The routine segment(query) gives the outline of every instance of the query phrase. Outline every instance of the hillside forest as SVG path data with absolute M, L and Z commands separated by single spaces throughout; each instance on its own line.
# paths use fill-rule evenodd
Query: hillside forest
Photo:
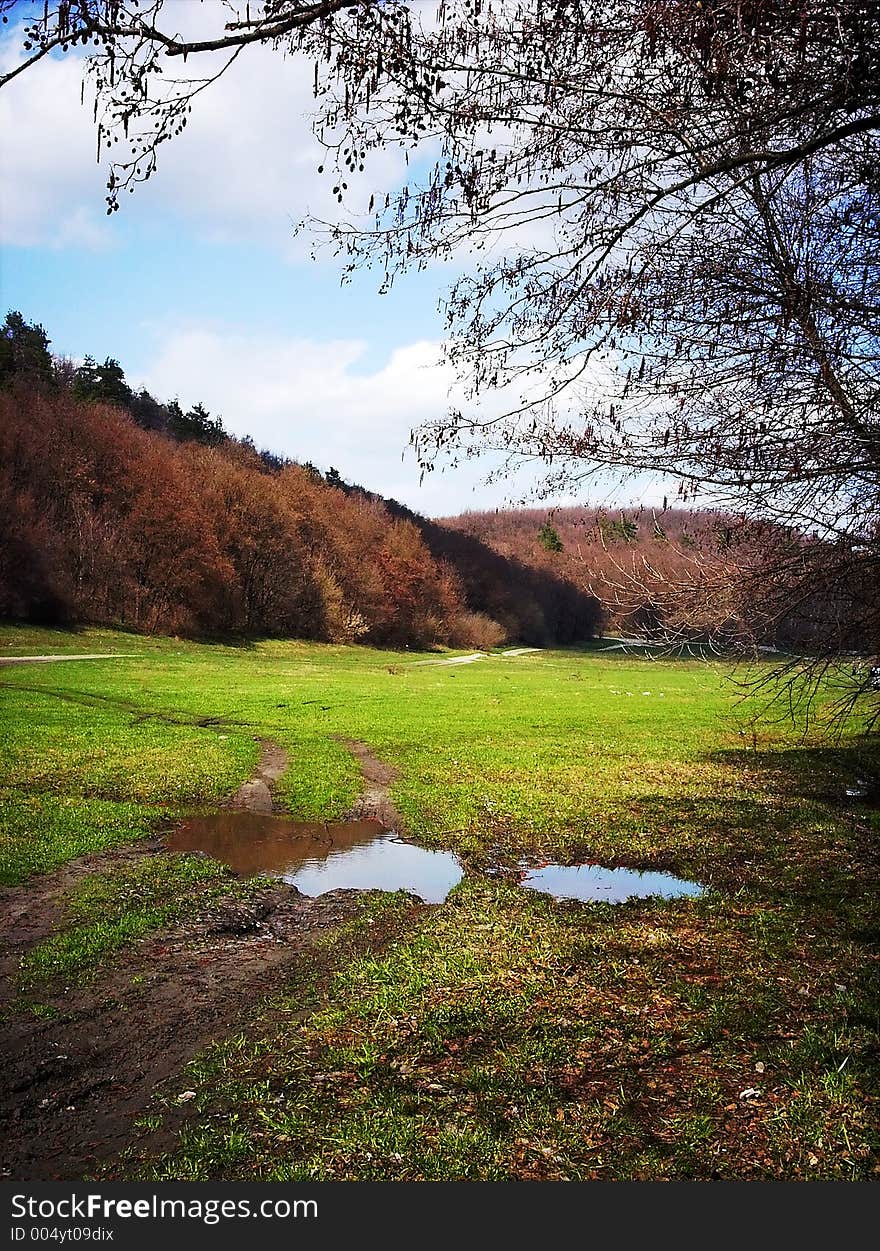
M 486 648 L 513 641 L 540 645 L 576 643 L 608 629 L 656 637 L 664 633 L 766 643 L 808 641 L 815 617 L 766 611 L 751 591 L 748 555 L 792 537 L 771 528 L 742 530 L 730 516 L 685 509 L 510 509 L 432 521 L 327 471 L 256 448 L 251 439 L 234 437 L 200 403 L 187 410 L 129 386 L 119 361 L 86 359 L 79 365 L 52 354 L 45 329 L 10 311 L 0 334 L 0 616 L 46 624 L 96 624 L 201 637 L 286 637 L 392 646 Z

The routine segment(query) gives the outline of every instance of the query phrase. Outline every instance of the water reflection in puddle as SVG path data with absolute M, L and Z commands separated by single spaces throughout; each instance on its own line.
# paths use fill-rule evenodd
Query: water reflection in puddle
M 621 868 L 611 869 L 592 864 L 566 866 L 553 864 L 526 871 L 521 883 L 526 888 L 550 895 L 556 898 L 619 903 L 631 898 L 697 896 L 703 894 L 704 888 L 698 884 L 677 878 L 668 873 L 635 871 Z
M 846 788 L 844 793 L 847 800 L 865 804 L 871 806 L 877 806 L 880 802 L 880 782 L 876 778 L 858 777 Z
M 429 903 L 441 903 L 463 875 L 457 859 L 449 853 L 427 850 L 402 841 L 377 821 L 358 821 L 334 824 L 294 822 L 283 817 L 236 811 L 230 811 L 192 818 L 176 829 L 168 838 L 169 849 L 180 852 L 203 851 L 243 875 L 265 873 L 288 882 L 308 896 L 316 896 L 338 889 L 407 890 Z

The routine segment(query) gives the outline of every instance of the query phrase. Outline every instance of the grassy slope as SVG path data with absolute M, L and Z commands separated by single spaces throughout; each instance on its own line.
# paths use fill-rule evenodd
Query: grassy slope
M 412 656 L 287 642 L 237 650 L 87 631 L 73 638 L 44 631 L 0 631 L 0 655 L 31 651 L 138 651 L 145 659 L 0 669 L 0 718 L 7 763 L 0 867 L 8 881 L 161 826 L 177 811 L 228 794 L 249 773 L 258 750 L 253 736 L 271 736 L 290 750 L 292 765 L 280 791 L 292 812 L 327 817 L 343 812 L 358 791 L 358 770 L 333 735 L 361 738 L 402 772 L 393 797 L 416 837 L 457 851 L 471 871 L 445 907 L 431 910 L 380 957 L 351 955 L 275 1004 L 247 1042 L 222 1040 L 185 1081 L 198 1084 L 202 1117 L 168 1160 L 127 1165 L 158 1176 L 316 1177 L 863 1176 L 872 1169 L 868 1108 L 878 1011 L 869 978 L 871 814 L 829 804 L 857 768 L 858 747 L 810 749 L 784 726 L 747 738 L 723 666 L 555 652 L 453 667 L 410 667 Z M 490 862 L 524 855 L 596 859 L 668 868 L 718 887 L 701 900 L 584 906 L 556 904 L 481 873 Z M 305 996 L 317 1009 L 305 1023 L 296 1014 Z M 376 898 L 376 915 L 394 913 L 395 900 Z M 159 919 L 175 912 L 165 884 Z

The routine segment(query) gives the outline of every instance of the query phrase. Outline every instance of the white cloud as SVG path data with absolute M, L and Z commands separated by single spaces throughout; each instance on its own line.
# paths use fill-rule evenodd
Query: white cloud
M 149 224 L 168 217 L 199 238 L 240 244 L 258 243 L 275 247 L 286 259 L 302 259 L 312 247 L 312 239 L 294 239 L 294 226 L 308 214 L 331 221 L 340 210 L 332 191 L 334 176 L 316 172 L 328 155 L 312 134 L 312 65 L 305 58 L 285 56 L 269 47 L 246 47 L 226 74 L 197 97 L 185 131 L 160 148 L 158 174 L 124 197 L 119 215 L 106 217 L 107 148 L 98 164 L 91 87 L 80 51 L 45 59 L 0 91 L 0 171 L 4 187 L 0 204 L 0 242 L 16 245 L 77 246 L 92 250 L 112 245 L 120 223 Z M 353 175 L 344 207 L 355 218 L 375 191 L 378 202 L 408 179 L 403 150 L 394 147 L 371 153 L 364 175 Z M 202 5 L 186 0 L 165 0 L 165 26 L 189 37 L 217 33 L 219 0 Z M 510 247 L 548 242 L 553 226 L 534 222 L 496 239 L 482 239 L 483 260 Z M 186 66 L 167 60 L 167 74 L 207 76 L 224 64 L 221 54 L 201 55 Z M 0 40 L 0 69 L 8 69 L 24 56 L 20 34 L 13 29 Z M 461 246 L 442 266 L 468 265 L 469 246 Z M 437 152 L 434 142 L 419 157 L 421 165 Z M 109 150 L 120 160 L 124 143 Z
M 63 246 L 73 244 L 100 247 L 110 241 L 103 204 L 105 174 L 95 165 L 95 138 L 90 116 L 80 105 L 81 68 L 72 60 L 53 61 L 24 74 L 0 91 L 0 172 L 3 190 L 0 196 L 0 238 L 6 244 Z M 8 68 L 16 59 L 7 47 L 0 68 Z
M 226 429 L 239 436 L 250 435 L 258 446 L 327 468 L 334 465 L 344 477 L 432 516 L 500 505 L 518 489 L 512 480 L 489 489 L 479 485 L 492 463 L 491 459 L 428 475 L 420 487 L 419 469 L 409 444 L 410 430 L 426 419 L 443 414 L 456 391 L 451 368 L 439 362 L 440 344 L 423 340 L 396 348 L 382 366 L 372 371 L 361 368 L 367 344 L 355 340 L 323 341 L 267 337 L 221 329 L 193 327 L 166 334 L 159 344 L 155 361 L 138 381 L 163 400 L 178 395 L 184 407 L 201 401 L 211 413 L 222 415 Z
M 269 48 L 246 48 L 227 74 L 200 95 L 185 132 L 161 149 L 158 175 L 126 198 L 118 217 L 137 223 L 166 214 L 182 220 L 197 236 L 214 240 L 275 245 L 287 257 L 302 257 L 308 244 L 293 239 L 293 225 L 309 212 L 329 218 L 336 206 L 331 177 L 316 173 L 325 153 L 312 134 L 309 117 L 313 107 L 309 66 L 304 59 L 286 58 Z M 70 53 L 64 58 L 48 58 L 9 83 L 0 94 L 0 165 L 4 186 L 0 210 L 0 237 L 6 244 L 100 247 L 112 239 L 116 222 L 107 221 L 104 203 L 107 163 L 96 164 L 96 134 L 87 84 L 85 105 L 80 104 L 83 78 L 82 56 Z M 404 163 L 396 151 L 377 155 L 359 186 L 352 185 L 352 210 L 363 208 L 372 190 L 396 185 Z M 166 6 L 174 25 L 217 22 L 217 4 L 204 6 L 176 1 Z M 0 68 L 8 68 L 24 55 L 14 31 L 0 44 Z M 200 76 L 217 64 L 200 59 L 196 71 Z

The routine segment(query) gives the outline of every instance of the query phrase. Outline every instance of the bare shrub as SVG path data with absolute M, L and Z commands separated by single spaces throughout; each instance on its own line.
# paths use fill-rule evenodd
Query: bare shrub
M 461 612 L 450 622 L 450 645 L 457 647 L 487 650 L 500 645 L 506 641 L 506 632 L 500 624 L 487 615 L 476 612 Z

